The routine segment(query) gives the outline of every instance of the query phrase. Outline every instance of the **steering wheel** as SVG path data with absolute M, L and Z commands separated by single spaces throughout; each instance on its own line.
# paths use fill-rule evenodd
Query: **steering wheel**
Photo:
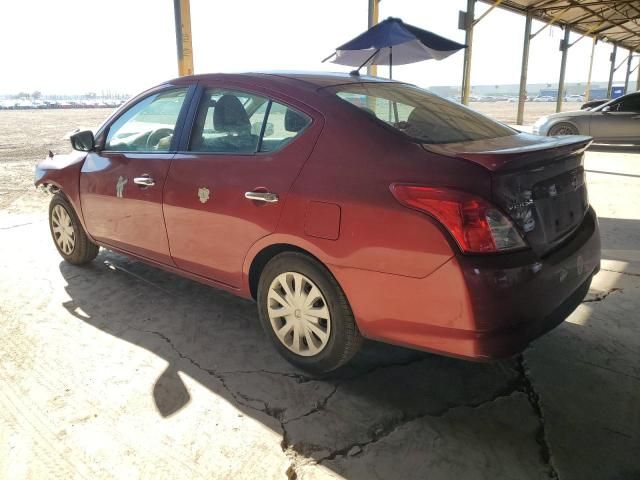
M 159 142 L 164 138 L 173 134 L 173 129 L 164 127 L 153 130 L 147 137 L 146 146 L 147 150 L 157 150 Z

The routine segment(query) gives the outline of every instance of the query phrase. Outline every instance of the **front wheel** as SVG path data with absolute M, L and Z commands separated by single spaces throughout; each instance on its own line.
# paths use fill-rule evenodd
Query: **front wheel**
M 334 370 L 349 361 L 358 350 L 362 342 L 362 337 L 356 325 L 352 311 L 343 292 L 329 271 L 317 261 L 306 255 L 295 252 L 286 252 L 276 256 L 267 263 L 260 277 L 257 295 L 258 309 L 262 326 L 280 354 L 291 363 L 302 369 L 315 373 L 324 373 Z
M 49 208 L 49 222 L 51 234 L 55 245 L 62 258 L 70 263 L 78 265 L 87 263 L 95 259 L 100 248 L 90 240 L 86 234 L 74 210 L 69 202 L 64 195 L 60 193 L 56 193 L 51 200 Z
M 578 135 L 579 133 L 577 129 L 572 125 L 568 123 L 560 123 L 553 126 L 549 129 L 548 136 L 574 135 Z

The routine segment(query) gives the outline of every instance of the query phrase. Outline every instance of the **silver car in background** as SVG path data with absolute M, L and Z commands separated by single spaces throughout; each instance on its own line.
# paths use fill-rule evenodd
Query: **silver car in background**
M 640 145 L 640 92 L 635 92 L 612 100 L 591 110 L 574 111 L 557 113 L 542 117 L 533 125 L 533 133 L 544 136 L 569 135 L 586 135 L 594 137 L 594 143 L 617 144 L 629 144 Z

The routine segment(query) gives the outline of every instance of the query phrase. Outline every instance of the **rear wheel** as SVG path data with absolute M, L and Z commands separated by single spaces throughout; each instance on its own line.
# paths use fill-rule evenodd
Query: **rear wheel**
M 328 270 L 317 261 L 306 255 L 294 252 L 286 252 L 276 256 L 267 263 L 261 275 L 258 287 L 257 297 L 259 314 L 262 326 L 280 354 L 291 363 L 302 369 L 315 373 L 324 373 L 336 369 L 350 360 L 360 347 L 362 338 L 356 326 L 352 311 L 342 290 Z
M 579 133 L 577 129 L 572 125 L 568 123 L 560 123 L 553 126 L 549 129 L 548 136 L 574 135 L 578 135 Z
M 60 193 L 56 193 L 53 197 L 50 203 L 49 212 L 49 222 L 51 234 L 55 245 L 60 255 L 68 262 L 78 265 L 90 262 L 98 255 L 99 247 L 90 240 L 86 234 L 74 210 L 64 195 Z

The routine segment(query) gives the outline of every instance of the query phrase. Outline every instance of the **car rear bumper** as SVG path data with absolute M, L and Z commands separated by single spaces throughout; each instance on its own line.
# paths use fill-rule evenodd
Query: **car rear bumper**
M 600 264 L 600 237 L 595 213 L 590 209 L 583 222 L 573 236 L 558 249 L 542 258 L 529 251 L 501 255 L 472 257 L 460 255 L 452 258 L 430 275 L 422 279 L 411 278 L 352 269 L 338 269 L 334 272 L 349 299 L 360 329 L 365 337 L 410 347 L 477 360 L 508 357 L 520 352 L 533 340 L 558 325 L 581 303 Z

